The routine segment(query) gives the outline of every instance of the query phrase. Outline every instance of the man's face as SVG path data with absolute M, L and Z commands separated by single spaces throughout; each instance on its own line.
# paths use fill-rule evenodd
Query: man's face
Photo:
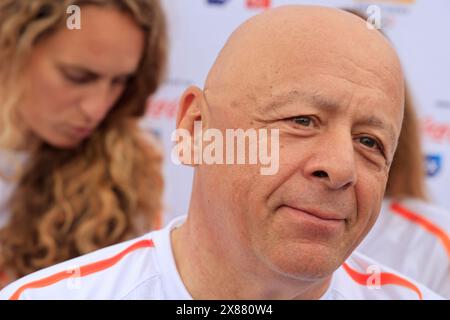
M 377 218 L 384 192 L 390 163 L 395 150 L 402 119 L 403 90 L 398 77 L 391 75 L 389 69 L 377 64 L 376 60 L 365 56 L 363 51 L 344 55 L 340 52 L 325 52 L 317 57 L 312 49 L 300 62 L 295 55 L 276 60 L 266 56 L 261 63 L 264 67 L 249 75 L 237 87 L 207 88 L 204 94 L 211 111 L 207 126 L 222 129 L 231 128 L 280 129 L 279 151 L 279 171 L 273 176 L 260 175 L 259 165 L 199 166 L 198 175 L 205 192 L 215 190 L 208 193 L 208 203 L 216 208 L 213 219 L 229 232 L 230 242 L 236 241 L 243 250 L 251 250 L 257 258 L 274 271 L 297 279 L 310 280 L 327 277 L 338 268 L 368 232 Z

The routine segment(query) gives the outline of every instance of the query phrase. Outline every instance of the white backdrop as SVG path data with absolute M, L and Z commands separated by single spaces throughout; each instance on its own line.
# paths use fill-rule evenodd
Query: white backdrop
M 268 8 L 288 4 L 317 4 L 336 7 L 354 8 L 366 12 L 367 7 L 372 4 L 379 5 L 381 11 L 382 27 L 397 48 L 419 109 L 424 147 L 428 173 L 427 182 L 432 200 L 450 210 L 450 0 L 386 0 L 382 1 L 338 0 L 309 1 L 287 0 L 161 0 L 166 10 L 169 25 L 170 43 L 170 62 L 168 80 L 155 96 L 149 100 L 149 110 L 143 125 L 158 134 L 164 146 L 166 160 L 164 170 L 166 181 L 165 201 L 166 205 L 166 222 L 176 215 L 185 214 L 188 208 L 192 179 L 192 168 L 175 165 L 171 162 L 170 155 L 173 144 L 170 140 L 170 136 L 175 127 L 175 118 L 178 100 L 185 88 L 191 84 L 202 87 L 208 71 L 219 51 L 232 31 L 246 19 Z

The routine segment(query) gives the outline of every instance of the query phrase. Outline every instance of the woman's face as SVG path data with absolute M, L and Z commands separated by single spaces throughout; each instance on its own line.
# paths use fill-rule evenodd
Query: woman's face
M 63 148 L 72 148 L 91 135 L 109 112 L 123 92 L 129 79 L 137 70 L 144 48 L 144 33 L 131 17 L 113 8 L 86 5 L 81 8 L 81 30 L 70 30 L 65 27 L 38 43 L 33 51 L 25 72 L 25 97 L 19 108 L 19 114 L 28 134 L 56 147 Z

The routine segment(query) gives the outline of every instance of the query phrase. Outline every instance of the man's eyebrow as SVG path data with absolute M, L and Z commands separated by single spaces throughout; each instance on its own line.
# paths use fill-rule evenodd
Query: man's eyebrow
M 295 89 L 286 93 L 280 94 L 272 95 L 264 105 L 263 111 L 273 111 L 277 107 L 289 104 L 296 102 L 300 99 L 314 106 L 319 107 L 323 109 L 331 111 L 339 108 L 339 102 L 321 93 L 316 91 L 309 92 L 302 90 Z

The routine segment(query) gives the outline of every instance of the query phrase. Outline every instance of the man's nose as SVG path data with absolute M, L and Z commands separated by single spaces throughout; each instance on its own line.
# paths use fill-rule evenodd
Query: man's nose
M 80 108 L 82 112 L 89 124 L 95 125 L 101 122 L 104 118 L 112 106 L 113 102 L 113 93 L 109 84 L 107 83 L 102 83 L 94 87 L 84 98 L 80 105 Z
M 305 165 L 305 174 L 307 178 L 322 183 L 329 188 L 335 190 L 346 189 L 355 185 L 357 180 L 356 164 L 355 157 L 353 140 L 350 134 L 335 134 L 328 137 L 326 137 L 316 146 L 312 156 Z

